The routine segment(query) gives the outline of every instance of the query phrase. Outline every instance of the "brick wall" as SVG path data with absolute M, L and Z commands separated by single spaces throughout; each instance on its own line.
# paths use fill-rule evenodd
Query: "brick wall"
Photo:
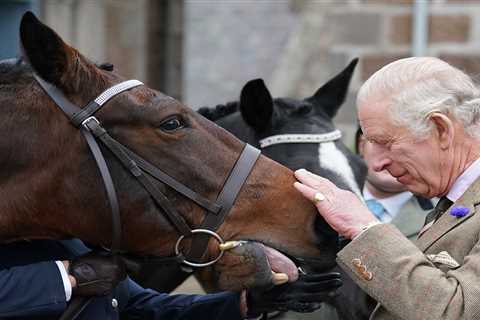
M 282 83 L 281 87 L 290 88 L 290 94 L 302 96 L 318 86 L 319 78 L 323 81 L 346 65 L 354 57 L 359 57 L 360 61 L 351 88 L 351 93 L 346 105 L 342 107 L 336 119 L 337 125 L 346 131 L 348 143 L 352 141 L 352 132 L 356 125 L 356 113 L 354 97 L 361 83 L 382 66 L 397 59 L 411 55 L 411 43 L 413 0 L 380 0 L 300 1 L 291 0 L 296 3 L 296 8 L 302 15 L 302 27 L 299 31 L 302 35 L 292 35 L 291 40 L 296 41 L 296 45 L 288 54 L 291 59 L 297 59 L 301 56 L 306 56 L 305 47 L 317 54 L 304 59 L 301 72 L 295 72 L 303 75 L 290 84 L 285 74 L 292 73 L 291 65 L 283 72 L 278 72 L 278 82 Z M 427 55 L 439 57 L 477 78 L 480 74 L 480 0 L 428 0 L 429 23 Z M 317 37 L 318 41 L 312 45 L 311 40 L 294 40 L 295 37 L 306 39 Z M 310 70 L 318 70 L 322 69 L 322 73 L 311 74 Z

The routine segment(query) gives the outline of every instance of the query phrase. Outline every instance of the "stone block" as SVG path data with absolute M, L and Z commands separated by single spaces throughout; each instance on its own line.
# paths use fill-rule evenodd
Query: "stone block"
M 390 6 L 403 5 L 412 5 L 414 1 L 415 0 L 364 0 L 362 1 L 366 4 L 381 4 Z
M 331 38 L 335 44 L 367 45 L 373 45 L 377 44 L 381 34 L 381 17 L 379 13 L 361 12 L 350 12 L 346 13 L 335 13 L 327 16 L 327 24 L 331 31 Z
M 463 55 L 451 54 L 439 54 L 439 58 L 449 63 L 459 69 L 465 72 L 479 81 L 478 77 L 480 74 L 480 53 L 476 54 Z
M 367 55 L 363 56 L 360 60 L 361 66 L 361 77 L 362 81 L 367 80 L 371 75 L 384 66 L 389 63 L 399 59 L 407 57 L 408 55 L 406 52 L 404 55 L 396 54 L 387 54 L 371 55 Z
M 295 13 L 299 13 L 315 10 L 316 7 L 333 7 L 346 6 L 349 4 L 349 0 L 320 0 L 322 1 L 314 0 L 315 1 L 309 0 L 288 0 L 290 10 Z
M 429 18 L 428 29 L 429 27 L 428 43 L 450 42 L 461 43 L 469 41 L 471 22 L 470 16 L 458 14 L 459 15 L 431 15 Z M 391 18 L 390 37 L 393 44 L 409 44 L 412 40 L 412 15 L 398 15 Z
M 448 3 L 457 4 L 478 4 L 476 5 L 480 4 L 480 0 L 447 0 L 447 5 Z
M 400 15 L 396 16 L 393 16 L 390 21 L 390 36 L 389 34 L 390 41 L 394 44 L 407 44 L 411 42 L 412 36 L 412 19 L 411 15 Z
M 429 22 L 429 43 L 446 42 L 468 42 L 470 34 L 471 22 L 470 16 L 466 15 L 435 15 L 430 17 Z

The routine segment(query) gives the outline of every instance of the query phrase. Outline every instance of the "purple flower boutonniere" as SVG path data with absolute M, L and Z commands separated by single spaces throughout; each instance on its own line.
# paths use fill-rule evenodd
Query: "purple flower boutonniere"
M 466 207 L 460 206 L 459 206 L 451 209 L 450 214 L 451 215 L 458 218 L 461 218 L 465 216 L 469 213 L 470 209 Z

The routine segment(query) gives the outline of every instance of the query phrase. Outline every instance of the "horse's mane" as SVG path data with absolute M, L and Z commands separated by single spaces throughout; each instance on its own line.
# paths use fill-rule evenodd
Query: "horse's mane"
M 7 83 L 12 82 L 13 77 L 17 82 L 19 75 L 28 75 L 32 70 L 29 64 L 25 62 L 24 57 L 19 57 L 17 58 L 13 58 L 0 60 L 0 78 Z M 112 63 L 107 62 L 103 63 L 97 63 L 96 66 L 101 69 L 108 71 L 113 71 L 114 67 Z
M 28 64 L 24 63 L 22 58 L 14 58 L 10 59 L 0 60 L 0 84 L 5 83 L 10 83 L 14 80 L 19 82 L 19 76 L 28 74 L 31 69 Z
M 212 121 L 215 121 L 220 119 L 237 111 L 238 111 L 238 101 L 233 101 L 235 102 L 227 102 L 225 105 L 221 104 L 217 105 L 214 107 L 201 107 L 197 112 L 206 118 Z

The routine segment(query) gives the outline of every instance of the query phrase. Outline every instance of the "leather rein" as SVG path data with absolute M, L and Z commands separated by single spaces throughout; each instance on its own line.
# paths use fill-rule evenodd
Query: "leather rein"
M 99 140 L 140 183 L 178 231 L 180 235 L 175 245 L 175 256 L 152 258 L 158 263 L 175 263 L 182 264 L 192 267 L 203 267 L 211 265 L 218 261 L 223 255 L 223 251 L 219 250 L 218 256 L 207 262 L 200 261 L 207 249 L 208 243 L 211 237 L 215 238 L 220 244 L 225 242 L 216 232 L 233 206 L 240 190 L 250 174 L 260 154 L 259 150 L 250 145 L 246 144 L 225 182 L 216 200 L 212 201 L 199 194 L 176 180 L 160 169 L 141 157 L 113 138 L 94 115 L 99 110 L 110 100 L 123 92 L 144 84 L 137 80 L 130 80 L 119 83 L 102 92 L 99 96 L 82 108 L 74 104 L 56 87 L 34 74 L 35 79 L 46 93 L 65 114 L 73 125 L 78 128 L 85 138 L 99 169 L 106 191 L 111 210 L 112 222 L 112 239 L 110 251 L 114 254 L 121 254 L 121 220 L 119 204 L 113 181 L 103 154 L 98 143 Z M 191 229 L 184 219 L 166 196 L 156 185 L 156 181 L 163 183 L 176 191 L 206 210 L 206 217 L 199 228 Z M 192 244 L 188 253 L 184 255 L 181 251 L 181 242 L 186 238 L 192 238 Z M 73 315 L 61 318 L 70 319 L 75 318 L 79 312 Z

